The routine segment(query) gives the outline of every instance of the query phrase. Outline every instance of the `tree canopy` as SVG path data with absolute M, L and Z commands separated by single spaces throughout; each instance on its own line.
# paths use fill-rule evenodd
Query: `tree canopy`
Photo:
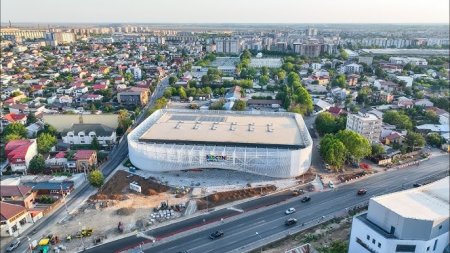
M 409 130 L 405 138 L 405 143 L 407 147 L 407 150 L 411 152 L 419 148 L 423 147 L 425 144 L 425 140 L 423 136 L 419 133 L 414 132 Z
M 7 136 L 13 134 L 22 138 L 27 138 L 27 130 L 25 126 L 20 123 L 16 122 L 9 124 L 5 127 L 3 134 L 5 136 Z
M 334 115 L 328 112 L 322 112 L 316 117 L 315 121 L 316 129 L 320 135 L 324 135 L 328 133 L 336 133 L 340 130 L 344 130 L 346 127 L 346 116 L 335 117 Z
M 385 112 L 383 115 L 383 122 L 393 125 L 394 125 L 399 129 L 404 129 L 409 130 L 413 128 L 413 124 L 410 118 L 405 114 L 401 112 L 400 112 L 392 110 Z
M 353 159 L 358 162 L 363 158 L 368 156 L 371 155 L 371 145 L 367 138 L 366 138 L 360 134 L 350 130 L 340 130 L 336 135 L 336 136 L 345 146 L 348 151 L 349 157 Z
M 344 164 L 346 159 L 347 152 L 348 152 L 344 144 L 337 138 L 334 135 L 330 134 L 326 134 L 324 138 L 320 141 L 320 153 L 325 162 L 332 166 L 332 168 L 336 168 L 337 169 L 341 168 Z
M 88 179 L 91 185 L 98 188 L 102 186 L 104 182 L 104 177 L 101 171 L 99 170 L 93 170 L 93 171 L 89 173 Z
M 232 110 L 237 111 L 244 111 L 246 108 L 246 102 L 242 100 L 238 100 L 236 101 L 235 101 L 233 105 Z
M 48 133 L 40 133 L 37 139 L 37 145 L 39 153 L 45 154 L 46 153 L 50 152 L 51 148 L 57 144 L 57 140 L 55 136 Z
M 33 174 L 38 174 L 43 172 L 45 168 L 45 160 L 43 156 L 39 154 L 38 154 L 31 159 L 28 167 L 29 171 Z

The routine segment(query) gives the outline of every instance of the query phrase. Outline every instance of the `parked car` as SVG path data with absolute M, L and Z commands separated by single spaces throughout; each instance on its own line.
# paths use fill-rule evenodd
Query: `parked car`
M 285 222 L 285 225 L 288 226 L 289 226 L 293 225 L 297 223 L 297 219 L 293 218 L 289 218 L 291 219 L 287 219 Z
M 364 188 L 362 188 L 358 190 L 357 195 L 365 195 L 367 192 L 368 191 Z
M 331 181 L 329 181 L 328 185 L 330 189 L 334 189 L 335 187 L 333 182 Z
M 7 248 L 6 250 L 7 252 L 11 252 L 15 250 L 20 244 L 21 242 L 19 238 L 17 238 L 13 240 Z
M 219 230 L 217 231 L 216 231 L 210 234 L 210 239 L 215 240 L 213 239 L 217 239 L 223 236 L 224 234 L 224 232 L 220 230 Z
M 286 210 L 285 213 L 287 215 L 291 214 L 296 212 L 296 209 L 294 208 L 290 208 Z
M 414 182 L 413 187 L 420 187 L 424 185 L 419 183 L 415 183 Z
M 302 198 L 301 202 L 304 203 L 308 202 L 312 199 L 310 198 L 312 197 L 306 196 Z

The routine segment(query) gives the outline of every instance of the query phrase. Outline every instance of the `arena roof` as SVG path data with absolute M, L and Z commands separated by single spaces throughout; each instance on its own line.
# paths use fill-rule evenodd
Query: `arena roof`
M 246 113 L 204 112 L 185 111 L 179 112 L 175 110 L 167 110 L 150 126 L 148 130 L 139 137 L 139 141 L 144 142 L 184 144 L 189 145 L 247 146 L 251 146 L 273 148 L 288 148 L 297 149 L 305 147 L 304 135 L 299 127 L 299 124 L 293 114 L 256 114 Z

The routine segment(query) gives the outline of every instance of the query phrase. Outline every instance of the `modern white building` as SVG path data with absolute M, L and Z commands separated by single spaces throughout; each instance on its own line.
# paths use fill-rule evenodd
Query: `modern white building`
M 352 225 L 349 247 L 349 253 L 394 253 L 398 252 L 421 253 L 440 253 L 449 252 L 449 176 L 436 182 L 417 188 L 376 197 L 370 199 L 368 212 L 354 217 Z
M 427 59 L 422 58 L 410 57 L 390 57 L 389 60 L 390 63 L 399 64 L 405 65 L 409 63 L 413 65 L 420 66 L 425 66 L 428 64 L 426 60 Z
M 83 144 L 81 145 L 91 144 L 94 137 L 96 137 L 100 145 L 108 146 L 116 143 L 116 138 L 117 138 L 115 129 L 109 127 L 102 124 L 73 124 L 71 128 L 63 130 L 61 134 L 63 142 L 69 144 L 74 144 L 78 145 Z
M 357 74 L 362 72 L 363 70 L 363 69 L 362 65 L 354 63 L 346 65 L 345 65 L 343 69 L 345 73 L 350 74 Z
M 140 68 L 136 66 L 133 66 L 131 67 L 125 72 L 133 74 L 134 80 L 141 80 L 142 78 L 142 72 L 141 68 Z
M 259 111 L 251 112 L 219 111 L 202 111 L 163 109 L 155 112 L 128 135 L 129 158 L 133 165 L 143 170 L 157 171 L 161 172 L 200 168 L 217 168 L 234 170 L 280 178 L 290 178 L 303 174 L 309 169 L 311 162 L 312 140 L 301 115 L 293 113 L 272 113 Z
M 374 143 L 379 142 L 379 138 L 381 133 L 382 127 L 382 119 L 377 117 L 376 115 L 369 113 L 365 113 L 359 112 L 356 114 L 348 114 L 347 119 L 346 129 L 354 131 L 362 135 L 367 138 L 370 142 Z

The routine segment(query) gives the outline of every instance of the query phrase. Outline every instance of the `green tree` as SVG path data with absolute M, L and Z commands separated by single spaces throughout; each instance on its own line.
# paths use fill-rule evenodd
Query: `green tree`
M 367 138 L 363 137 L 362 135 L 350 130 L 340 130 L 336 135 L 336 136 L 345 146 L 348 151 L 348 153 L 352 159 L 358 162 L 363 158 L 369 156 L 371 153 L 371 145 Z
M 163 95 L 165 98 L 169 98 L 172 97 L 173 93 L 172 95 L 172 89 L 173 88 L 169 87 L 165 89 Z
M 443 139 L 439 133 L 430 133 L 426 136 L 426 140 L 429 145 L 436 147 L 440 147 L 443 143 L 444 140 Z
M 97 136 L 94 135 L 94 136 L 92 140 L 90 145 L 91 147 L 91 149 L 96 150 L 98 150 L 96 151 L 100 150 L 100 146 Z
M 294 85 L 294 83 L 300 83 L 301 81 L 301 80 L 298 74 L 294 72 L 290 72 L 288 75 L 287 79 L 287 83 L 290 85 Z
M 399 129 L 404 129 L 408 130 L 412 129 L 413 125 L 411 120 L 408 116 L 403 113 L 397 111 L 392 110 L 385 112 L 383 115 L 383 122 L 393 125 L 394 125 Z
M 384 149 L 383 145 L 376 143 L 377 144 L 372 144 L 371 148 L 372 152 L 371 155 L 372 157 L 376 157 L 384 153 L 385 150 Z
M 57 144 L 57 140 L 56 137 L 48 133 L 40 133 L 37 139 L 37 145 L 39 153 L 43 153 L 44 154 L 50 152 L 51 148 Z
M 283 70 L 279 70 L 276 74 L 277 77 L 280 83 L 284 81 L 286 77 L 286 72 Z
M 16 122 L 9 124 L 5 127 L 3 134 L 5 136 L 12 134 L 19 136 L 22 138 L 27 138 L 27 130 L 25 126 L 20 123 Z
M 170 76 L 169 79 L 169 85 L 174 85 L 178 80 L 179 79 L 175 76 Z
M 45 168 L 45 160 L 43 156 L 39 154 L 38 154 L 31 159 L 28 167 L 29 171 L 33 174 L 38 174 L 43 172 Z
M 338 139 L 334 136 L 330 134 L 328 134 L 321 140 L 320 145 L 320 152 L 324 161 L 330 165 L 334 168 L 338 169 L 342 167 L 344 165 L 347 153 L 347 150 L 344 144 Z
M 184 99 L 183 100 L 187 98 L 186 92 L 184 88 L 181 86 L 178 88 L 178 94 L 180 97 L 180 99 Z
M 13 140 L 17 140 L 24 139 L 21 136 L 13 133 L 11 134 L 9 134 L 5 136 L 5 143 L 9 142 Z
M 262 85 L 267 85 L 270 79 L 268 75 L 261 75 L 259 78 L 259 84 Z
M 337 75 L 335 79 L 332 81 L 332 85 L 333 87 L 337 86 L 343 88 L 345 88 L 347 84 L 346 78 L 345 75 L 341 74 L 340 74 L 338 75 Z
M 409 130 L 405 138 L 405 143 L 407 147 L 407 150 L 410 152 L 414 151 L 416 148 L 420 148 L 424 146 L 425 144 L 425 140 L 423 136 L 419 133 L 414 132 Z
M 237 111 L 244 111 L 246 108 L 246 102 L 242 100 L 237 100 L 233 105 L 232 110 Z
M 320 135 L 324 135 L 328 133 L 335 133 L 336 131 L 337 126 L 336 121 L 336 117 L 330 113 L 328 112 L 322 112 L 316 117 L 315 121 L 316 129 Z
M 132 123 L 129 112 L 127 110 L 121 109 L 123 110 L 119 110 L 118 114 L 118 118 L 119 124 L 118 126 L 119 132 L 124 133 Z
M 33 115 L 35 114 L 30 112 L 27 116 L 27 125 L 33 124 L 33 123 L 37 122 L 37 119 L 35 115 Z
M 88 179 L 91 185 L 97 188 L 101 187 L 103 185 L 104 181 L 104 177 L 101 171 L 97 170 L 93 170 L 93 171 L 89 173 Z
M 260 75 L 269 75 L 269 68 L 267 66 L 263 66 L 261 69 L 260 73 L 262 74 Z

